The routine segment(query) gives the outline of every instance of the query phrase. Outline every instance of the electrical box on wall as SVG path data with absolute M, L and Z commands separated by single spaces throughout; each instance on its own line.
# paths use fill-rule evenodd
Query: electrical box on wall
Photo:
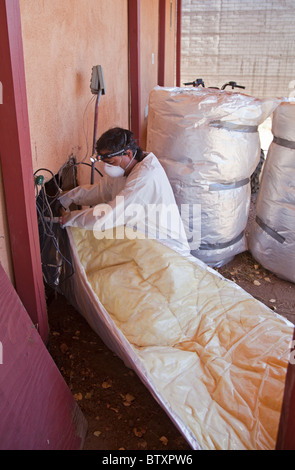
M 99 94 L 100 91 L 104 96 L 105 92 L 105 86 L 103 72 L 102 66 L 98 65 L 92 68 L 92 73 L 90 85 L 91 90 L 92 94 Z

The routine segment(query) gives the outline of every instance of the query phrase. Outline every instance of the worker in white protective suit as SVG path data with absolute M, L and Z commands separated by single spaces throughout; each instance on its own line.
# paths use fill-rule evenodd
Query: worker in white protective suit
M 93 230 L 98 239 L 106 232 L 109 237 L 110 229 L 116 227 L 126 227 L 131 228 L 134 237 L 158 239 L 185 255 L 190 253 L 188 241 L 170 183 L 164 170 L 156 157 L 153 153 L 145 154 L 135 141 L 131 131 L 120 128 L 114 128 L 105 132 L 96 143 L 97 159 L 101 165 L 104 164 L 104 175 L 97 184 L 80 186 L 66 193 L 59 198 L 61 204 L 66 210 L 63 219 L 63 227 L 70 226 Z M 72 203 L 83 206 L 93 206 L 70 212 L 69 208 Z

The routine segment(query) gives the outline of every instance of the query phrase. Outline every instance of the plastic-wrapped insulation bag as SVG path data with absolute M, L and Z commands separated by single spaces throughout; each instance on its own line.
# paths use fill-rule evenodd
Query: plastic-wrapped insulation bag
M 193 255 L 211 266 L 221 266 L 229 261 L 237 254 L 247 249 L 244 231 L 247 223 L 250 203 L 250 177 L 259 162 L 260 154 L 260 142 L 258 127 L 273 111 L 279 104 L 280 100 L 270 99 L 262 100 L 242 94 L 223 90 L 196 88 L 166 88 L 157 86 L 150 92 L 147 134 L 147 150 L 154 153 L 159 159 L 167 174 L 175 195 Z
M 295 283 L 295 102 L 286 100 L 274 112 L 272 125 L 273 141 L 269 148 L 261 180 L 261 184 L 257 199 L 256 218 L 249 235 L 249 248 L 254 258 L 266 268 L 281 278 Z

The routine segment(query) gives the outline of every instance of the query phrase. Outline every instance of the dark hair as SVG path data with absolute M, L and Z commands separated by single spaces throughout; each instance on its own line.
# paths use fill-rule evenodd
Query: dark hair
M 109 152 L 116 152 L 125 149 L 132 149 L 133 155 L 137 151 L 135 158 L 136 160 L 141 161 L 143 158 L 143 151 L 137 144 L 133 136 L 134 134 L 130 131 L 126 129 L 116 127 L 110 129 L 101 135 L 101 136 L 96 143 L 96 150 L 99 154 L 102 150 L 106 150 Z

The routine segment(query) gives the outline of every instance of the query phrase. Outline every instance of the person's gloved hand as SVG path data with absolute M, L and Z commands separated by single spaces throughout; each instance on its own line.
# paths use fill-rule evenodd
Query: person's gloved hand
M 60 215 L 61 213 L 59 220 L 60 218 L 60 225 L 62 225 L 62 226 L 66 223 L 67 217 L 71 214 L 70 210 L 66 210 L 63 208 L 60 209 Z

